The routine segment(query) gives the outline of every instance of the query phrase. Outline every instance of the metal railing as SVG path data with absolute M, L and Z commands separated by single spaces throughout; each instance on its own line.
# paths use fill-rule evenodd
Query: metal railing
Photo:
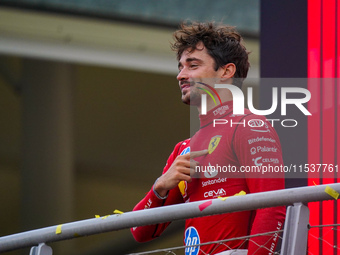
M 39 229 L 2 237 L 0 237 L 0 252 L 4 252 L 28 247 L 32 247 L 31 251 L 31 255 L 47 255 L 52 254 L 52 249 L 45 243 L 55 242 L 68 239 L 135 227 L 203 216 L 241 211 L 245 211 L 278 206 L 290 206 L 287 215 L 281 253 L 290 255 L 301 254 L 301 249 L 305 249 L 307 238 L 309 209 L 302 204 L 310 202 L 329 200 L 334 199 L 329 191 L 330 189 L 335 192 L 340 193 L 340 184 L 330 184 L 324 185 L 296 188 L 249 194 L 242 196 L 234 196 L 227 199 L 211 199 L 208 206 L 202 211 L 199 207 L 208 200 L 200 201 L 130 212 L 68 223 Z

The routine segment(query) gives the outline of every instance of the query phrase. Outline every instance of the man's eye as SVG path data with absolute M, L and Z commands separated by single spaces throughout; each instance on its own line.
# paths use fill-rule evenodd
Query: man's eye
M 192 68 L 195 68 L 199 66 L 196 64 L 194 64 L 189 66 Z

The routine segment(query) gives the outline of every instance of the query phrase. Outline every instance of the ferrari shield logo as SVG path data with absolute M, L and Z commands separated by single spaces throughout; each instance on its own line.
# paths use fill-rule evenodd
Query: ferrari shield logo
M 215 150 L 219 143 L 222 137 L 221 135 L 217 135 L 217 136 L 212 137 L 209 143 L 208 151 L 210 155 L 214 150 Z

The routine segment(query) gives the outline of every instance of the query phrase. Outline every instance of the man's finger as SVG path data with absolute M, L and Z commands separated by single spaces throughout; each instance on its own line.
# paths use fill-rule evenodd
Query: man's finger
M 190 152 L 190 158 L 194 158 L 202 156 L 208 154 L 208 150 L 206 148 L 205 150 L 197 151 Z
M 198 167 L 199 164 L 200 163 L 194 160 L 190 160 L 190 168 L 195 169 L 197 165 Z

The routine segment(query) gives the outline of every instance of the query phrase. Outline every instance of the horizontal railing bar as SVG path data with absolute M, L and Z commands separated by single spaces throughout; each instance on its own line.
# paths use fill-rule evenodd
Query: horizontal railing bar
M 79 221 L 43 228 L 6 236 L 0 237 L 0 252 L 8 251 L 28 247 L 35 246 L 41 243 L 46 243 L 64 240 L 82 236 L 86 236 L 140 226 L 149 225 L 177 220 L 232 212 L 252 210 L 270 207 L 291 205 L 300 202 L 304 203 L 334 199 L 325 190 L 327 185 L 340 194 L 340 183 L 337 184 L 333 184 L 303 187 L 249 194 L 242 196 L 234 196 L 230 197 L 225 200 L 219 199 L 206 200 L 180 204 L 118 214 L 111 215 L 107 217 L 96 218 Z M 205 207 L 201 205 L 208 202 Z
M 336 227 L 340 226 L 340 224 L 325 224 L 321 225 L 309 225 L 309 229 L 314 228 L 330 227 Z

